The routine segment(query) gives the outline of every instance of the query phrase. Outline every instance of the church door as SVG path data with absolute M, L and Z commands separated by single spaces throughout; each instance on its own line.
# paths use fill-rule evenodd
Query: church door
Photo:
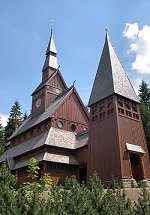
M 132 175 L 133 177 L 136 181 L 144 179 L 143 178 L 143 172 L 140 155 L 138 154 L 131 153 L 130 155 L 131 167 L 132 171 Z

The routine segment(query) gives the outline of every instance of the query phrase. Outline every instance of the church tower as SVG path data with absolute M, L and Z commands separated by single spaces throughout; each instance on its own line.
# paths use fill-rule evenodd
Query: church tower
M 150 178 L 150 162 L 148 153 L 141 119 L 139 109 L 139 100 L 123 67 L 111 43 L 107 31 L 106 34 L 105 43 L 97 71 L 89 101 L 90 113 L 89 136 L 90 137 L 89 144 L 89 150 L 88 173 L 90 176 L 95 170 L 103 181 L 109 183 L 113 177 L 118 180 L 121 186 L 126 187 L 136 186 L 138 181 L 143 181 L 147 183 Z
M 49 43 L 46 52 L 46 57 L 42 71 L 42 81 L 32 94 L 32 114 L 31 112 L 32 118 L 42 113 L 47 109 L 57 96 L 63 92 L 65 90 L 67 90 L 67 86 L 62 76 L 60 71 L 60 67 L 58 63 L 57 56 L 57 52 L 53 36 L 53 29 L 51 29 L 51 33 Z

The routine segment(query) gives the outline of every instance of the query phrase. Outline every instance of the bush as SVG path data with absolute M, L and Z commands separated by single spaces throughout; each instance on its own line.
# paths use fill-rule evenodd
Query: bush
M 141 191 L 141 194 L 136 204 L 132 205 L 130 200 L 126 198 L 124 191 L 120 190 L 121 189 L 115 187 L 115 185 L 113 189 L 105 189 L 96 173 L 92 176 L 86 184 L 79 184 L 75 177 L 68 178 L 66 181 L 64 186 L 57 186 L 52 183 L 51 188 L 47 201 L 41 197 L 41 189 L 39 189 L 39 182 L 34 182 L 34 186 L 30 186 L 20 187 L 16 185 L 17 183 L 16 177 L 12 175 L 8 170 L 6 165 L 4 164 L 1 169 L 0 182 L 0 215 L 57 215 L 55 214 L 64 215 L 139 215 L 150 215 L 150 195 L 144 187 Z M 47 179 L 51 184 L 51 180 Z

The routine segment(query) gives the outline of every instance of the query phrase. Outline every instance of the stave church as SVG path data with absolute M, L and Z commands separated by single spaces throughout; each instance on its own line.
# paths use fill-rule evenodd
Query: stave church
M 6 162 L 12 173 L 18 175 L 18 183 L 21 184 L 29 180 L 27 169 L 31 158 L 34 157 L 38 162 L 40 168 L 38 175 L 39 179 L 45 173 L 49 174 L 54 182 L 58 184 L 63 184 L 66 178 L 75 175 L 80 183 L 86 180 L 96 171 L 103 182 L 107 184 L 111 183 L 112 178 L 117 179 L 121 187 L 136 187 L 143 182 L 148 186 L 150 181 L 150 160 L 147 148 L 143 127 L 139 110 L 139 100 L 109 38 L 108 31 L 106 31 L 105 43 L 103 48 L 88 104 L 90 111 L 85 107 L 74 85 L 68 88 L 60 69 L 57 58 L 57 51 L 54 40 L 53 33 L 52 28 L 50 38 L 46 52 L 46 57 L 41 74 L 42 80 L 32 94 L 32 106 L 30 115 L 12 135 L 10 138 L 10 143 L 6 151 L 0 157 L 0 163 Z

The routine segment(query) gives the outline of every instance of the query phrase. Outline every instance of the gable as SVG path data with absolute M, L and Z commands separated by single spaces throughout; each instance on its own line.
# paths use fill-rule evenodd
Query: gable
M 81 104 L 81 102 L 74 91 L 72 91 L 71 95 L 68 97 L 67 97 L 65 101 L 56 112 L 55 115 L 56 117 L 61 118 L 67 119 L 67 120 L 81 123 L 82 124 L 88 124 L 88 115 L 85 110 L 83 106 L 83 104 Z
M 67 87 L 60 73 L 57 72 L 52 78 L 49 78 L 51 79 L 47 82 L 47 86 L 48 85 L 55 88 L 64 90 L 68 88 Z

